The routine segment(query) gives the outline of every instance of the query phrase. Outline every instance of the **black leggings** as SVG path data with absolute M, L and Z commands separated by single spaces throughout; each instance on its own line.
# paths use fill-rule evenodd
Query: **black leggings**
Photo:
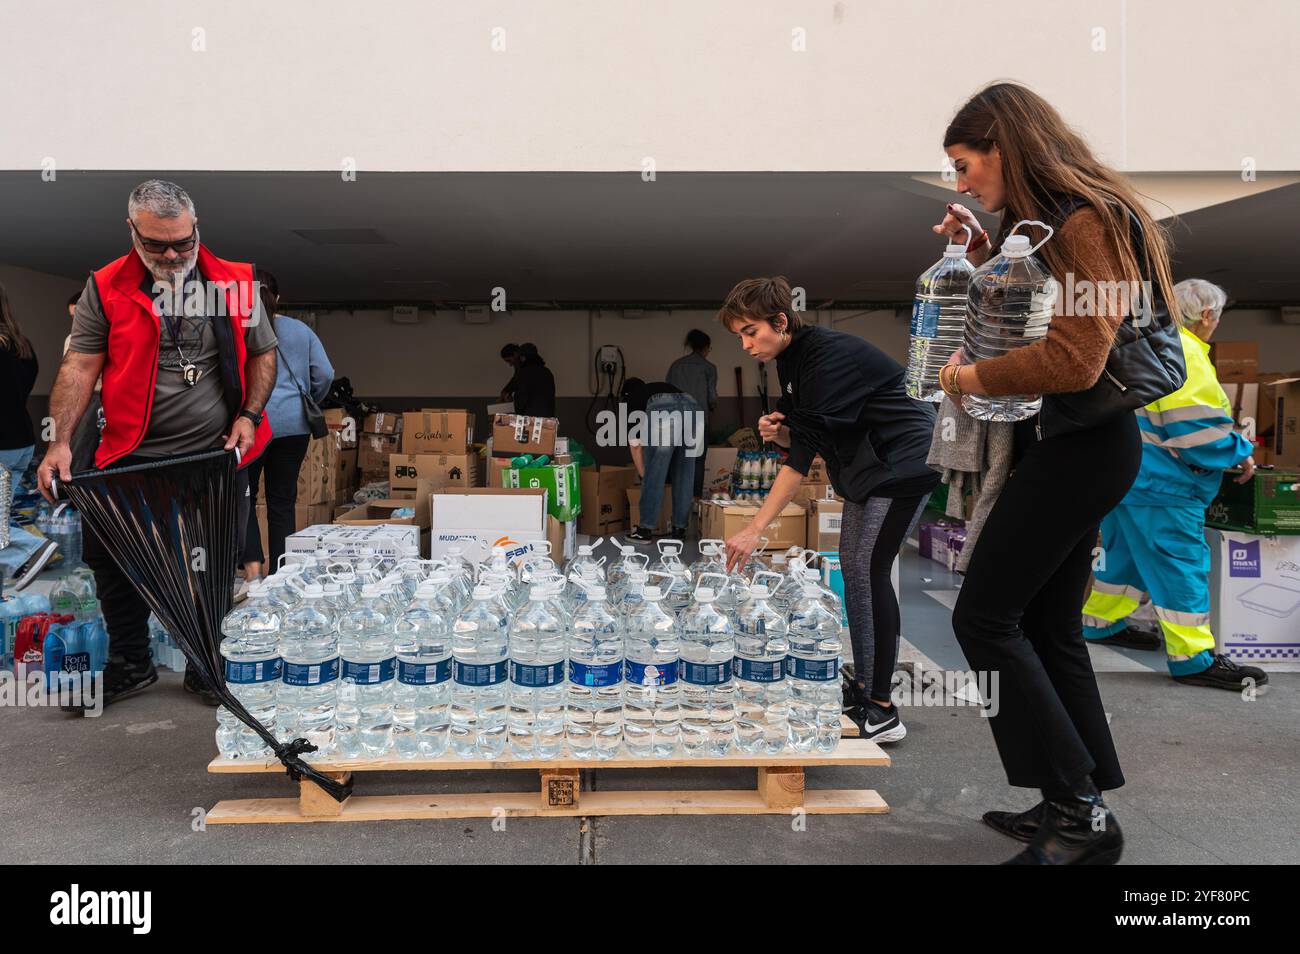
M 264 557 L 256 515 L 255 504 L 260 480 L 265 474 L 269 558 L 270 568 L 264 568 L 264 573 L 273 572 L 284 550 L 286 537 L 295 531 L 295 513 L 298 476 L 308 448 L 311 435 L 303 434 L 274 438 L 267 445 L 263 453 L 247 466 L 251 503 L 248 518 L 246 542 L 243 551 L 243 562 L 262 562 Z
M 1039 441 L 1033 440 L 1032 422 L 1017 424 L 1014 467 L 977 540 L 953 615 L 955 633 L 973 670 L 989 673 L 991 727 L 1010 785 L 1054 790 L 1076 785 L 1088 774 L 1099 789 L 1118 789 L 1124 781 L 1082 632 L 1081 614 L 1101 518 L 1122 500 L 1137 474 L 1142 453 L 1135 416 L 1128 413 L 1104 425 Z
M 862 505 L 846 501 L 844 505 L 840 539 L 840 556 L 845 592 L 846 608 L 852 647 L 855 680 L 867 689 L 872 699 L 888 701 L 898 654 L 901 628 L 899 606 L 891 578 L 892 567 L 908 531 L 921 512 L 927 495 L 900 498 L 870 497 Z

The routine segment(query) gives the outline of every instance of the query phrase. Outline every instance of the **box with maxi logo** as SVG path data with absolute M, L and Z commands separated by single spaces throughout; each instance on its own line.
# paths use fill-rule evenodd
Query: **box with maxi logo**
M 348 557 L 360 556 L 364 550 L 377 556 L 398 558 L 409 556 L 420 556 L 420 528 L 412 524 L 384 524 L 372 526 L 348 526 L 332 524 L 320 524 L 310 526 L 286 538 L 286 553 L 312 554 L 319 553 Z
M 552 464 L 540 467 L 505 467 L 498 471 L 500 485 L 504 488 L 543 488 L 549 491 L 548 504 L 548 514 L 563 522 L 575 520 L 582 510 L 578 469 L 577 463 L 562 464 Z
M 1211 550 L 1211 628 L 1216 638 L 1218 650 L 1237 660 L 1250 663 L 1300 660 L 1300 536 L 1265 536 L 1227 530 L 1207 529 L 1206 538 Z
M 492 420 L 492 453 L 497 456 L 510 456 L 526 454 L 539 455 L 555 455 L 558 424 L 557 418 L 534 417 L 511 414 L 496 414 Z
M 500 489 L 496 488 L 448 488 L 433 492 L 430 501 L 430 520 L 431 526 L 430 555 L 434 558 L 444 557 L 452 547 L 459 548 L 467 560 L 478 564 L 489 557 L 494 546 L 504 546 L 509 554 L 518 555 L 540 547 L 542 541 L 549 541 L 558 555 L 563 550 L 565 525 L 548 516 L 547 507 L 549 492 L 543 488 Z
M 474 440 L 475 415 L 466 409 L 423 409 L 419 411 L 404 413 L 401 440 L 401 451 L 405 454 L 437 453 L 462 454 L 467 453 Z

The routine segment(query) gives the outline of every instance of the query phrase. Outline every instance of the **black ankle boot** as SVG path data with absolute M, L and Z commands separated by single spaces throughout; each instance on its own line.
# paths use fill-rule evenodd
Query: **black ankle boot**
M 1017 813 L 1002 811 L 989 811 L 982 816 L 982 820 L 990 827 L 1003 834 L 1025 843 L 1031 843 L 1040 829 L 1046 808 L 1046 802 L 1044 801 L 1025 811 Z
M 1003 864 L 1014 865 L 1108 865 L 1117 863 L 1122 853 L 1123 837 L 1118 823 L 1091 782 L 1087 781 L 1069 794 L 1055 793 L 1044 802 L 1045 809 L 1040 827 L 1029 847 Z

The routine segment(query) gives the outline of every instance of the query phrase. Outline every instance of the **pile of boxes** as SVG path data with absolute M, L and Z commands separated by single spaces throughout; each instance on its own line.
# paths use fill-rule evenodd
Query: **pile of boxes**
M 390 412 L 379 412 L 366 415 L 359 439 L 359 464 L 362 484 L 388 479 L 388 463 L 390 455 L 400 450 L 403 419 L 401 414 Z
M 1252 341 L 1217 341 L 1211 344 L 1210 359 L 1232 407 L 1234 420 L 1255 445 L 1254 459 L 1257 465 L 1269 465 L 1290 469 L 1300 468 L 1300 374 L 1263 373 L 1259 371 L 1259 344 Z
M 966 539 L 966 530 L 962 522 L 945 518 L 937 521 L 923 523 L 919 528 L 918 537 L 920 555 L 944 566 L 950 571 L 955 571 L 958 559 L 964 547 Z
M 474 446 L 475 414 L 465 409 L 423 409 L 403 413 L 400 453 L 390 454 L 385 471 L 392 494 L 399 497 L 413 492 L 421 480 L 430 481 L 435 489 L 447 487 L 468 488 L 482 486 L 478 453 Z

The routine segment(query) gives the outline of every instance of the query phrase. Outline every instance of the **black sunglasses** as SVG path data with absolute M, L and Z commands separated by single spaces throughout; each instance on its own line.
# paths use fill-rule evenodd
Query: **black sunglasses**
M 195 225 L 189 237 L 175 241 L 164 241 L 148 238 L 142 235 L 135 223 L 128 219 L 130 225 L 143 248 L 152 254 L 164 254 L 169 248 L 173 249 L 178 253 L 184 253 L 192 250 L 198 242 L 197 225 Z

